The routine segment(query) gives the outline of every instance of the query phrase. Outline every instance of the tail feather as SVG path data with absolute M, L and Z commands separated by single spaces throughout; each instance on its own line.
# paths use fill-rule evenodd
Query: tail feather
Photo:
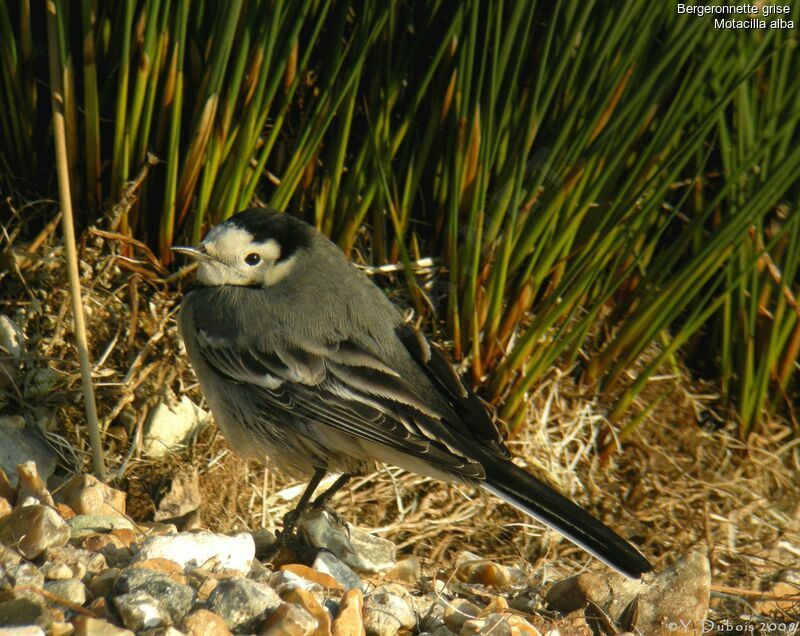
M 631 578 L 639 578 L 642 574 L 651 570 L 652 566 L 633 546 L 577 505 L 511 462 L 498 457 L 493 457 L 482 462 L 486 472 L 486 480 L 482 483 L 483 487 L 507 502 L 551 527 L 614 569 Z

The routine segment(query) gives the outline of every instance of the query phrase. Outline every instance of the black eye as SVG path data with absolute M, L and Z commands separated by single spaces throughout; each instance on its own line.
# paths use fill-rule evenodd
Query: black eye
M 259 254 L 255 253 L 251 253 L 245 256 L 245 263 L 250 266 L 256 266 L 261 262 L 261 258 Z

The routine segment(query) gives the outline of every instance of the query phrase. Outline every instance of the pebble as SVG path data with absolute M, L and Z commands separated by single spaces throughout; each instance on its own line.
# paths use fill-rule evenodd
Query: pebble
M 115 489 L 101 482 L 94 475 L 84 474 L 76 474 L 58 490 L 56 497 L 57 501 L 68 506 L 78 515 L 124 516 L 126 512 L 126 495 L 123 491 Z
M 393 569 L 396 564 L 396 548 L 392 542 L 369 534 L 348 524 L 343 525 L 328 512 L 323 511 L 313 511 L 302 516 L 298 523 L 298 527 L 314 547 L 330 551 L 353 570 L 369 573 L 380 573 Z
M 91 577 L 87 582 L 87 587 L 94 597 L 107 597 L 112 595 L 115 583 L 121 571 L 116 568 L 109 568 Z
M 154 558 L 137 562 L 136 565 L 138 568 L 150 570 L 150 571 L 169 576 L 172 580 L 183 585 L 186 585 L 186 577 L 184 574 L 184 568 L 177 563 L 171 560 L 162 558 Z
M 170 625 L 170 615 L 153 596 L 142 590 L 129 593 L 122 594 L 113 598 L 113 604 L 125 626 L 135 632 L 153 628 L 164 627 Z
M 313 563 L 312 568 L 317 571 L 331 577 L 338 582 L 343 589 L 347 590 L 355 588 L 361 588 L 362 582 L 360 578 L 346 564 L 341 561 L 334 555 L 329 552 L 322 551 L 318 554 Z
M 64 563 L 55 563 L 48 561 L 40 569 L 42 573 L 47 580 L 58 580 L 71 579 L 73 575 L 72 569 Z
M 10 514 L 13 509 L 13 507 L 9 501 L 5 497 L 0 497 L 0 520 L 1 520 Z
M 75 636 L 135 636 L 131 630 L 119 627 L 102 619 L 89 616 L 78 616 L 72 621 L 75 626 Z
M 92 535 L 105 534 L 119 529 L 134 530 L 136 526 L 125 517 L 110 515 L 81 514 L 71 518 L 67 521 L 71 532 L 71 539 L 78 539 Z
M 443 621 L 448 628 L 456 633 L 460 632 L 465 622 L 478 616 L 482 609 L 467 599 L 455 598 L 444 604 Z
M 318 585 L 323 588 L 328 588 L 336 590 L 341 589 L 341 586 L 337 580 L 330 575 L 301 564 L 287 564 L 280 567 L 282 571 L 289 572 Z
M 415 583 L 419 581 L 421 576 L 421 564 L 416 556 L 412 555 L 403 559 L 397 561 L 394 568 L 386 572 L 387 579 L 388 578 L 408 583 Z
M 25 595 L 16 598 L 0 601 L 0 625 L 5 626 L 36 626 L 42 629 L 47 630 L 52 623 L 52 616 L 43 601 L 36 597 Z
M 260 636 L 311 636 L 317 628 L 317 622 L 312 615 L 298 605 L 291 603 L 283 603 L 274 611 L 270 613 L 260 632 Z
M 18 481 L 17 466 L 29 460 L 35 463 L 37 473 L 44 482 L 52 475 L 56 467 L 57 459 L 55 455 L 36 429 L 27 426 L 25 420 L 19 415 L 12 416 L 0 416 L 0 467 L 6 475 L 6 480 L 12 488 L 16 488 Z
M 28 559 L 34 559 L 43 553 L 49 547 L 65 545 L 70 537 L 69 528 L 53 508 L 38 504 L 17 508 L 0 522 L 0 543 L 7 545 L 13 545 L 22 556 Z
M 78 616 L 73 621 L 75 628 L 74 636 L 134 636 L 133 631 L 116 626 L 109 622 L 101 619 L 85 616 Z
M 320 584 L 303 577 L 288 570 L 281 570 L 270 575 L 268 583 L 278 594 L 282 598 L 289 592 L 295 589 L 301 589 L 316 595 L 321 599 L 322 597 L 323 588 Z M 335 579 L 332 583 L 336 584 Z
M 41 627 L 29 625 L 30 626 L 8 627 L 0 627 L 0 636 L 44 636 L 45 632 Z
M 74 578 L 67 578 L 69 579 L 49 581 L 45 583 L 44 589 L 51 594 L 76 605 L 85 605 L 87 598 L 87 590 L 83 583 L 79 580 Z
M 17 551 L 12 548 L 5 546 L 0 543 L 0 567 L 5 567 L 3 568 L 11 567 L 18 564 L 22 561 L 22 558 Z
M 522 617 L 515 614 L 497 613 L 493 613 L 482 617 L 469 620 L 465 622 L 459 633 L 464 636 L 475 634 L 490 634 L 498 636 L 541 636 L 541 632 Z
M 313 594 L 301 588 L 297 588 L 287 593 L 284 598 L 285 602 L 295 604 L 301 607 L 315 619 L 317 624 L 311 636 L 330 636 L 332 622 L 331 615 L 328 611 Z
M 54 501 L 47 488 L 45 483 L 39 475 L 36 463 L 32 460 L 28 460 L 17 465 L 18 480 L 16 498 L 18 507 L 33 504 L 39 504 L 54 507 Z
M 340 605 L 339 612 L 332 625 L 332 636 L 366 636 L 363 620 L 364 601 L 363 594 L 360 588 L 352 588 L 343 595 Z
M 456 571 L 456 576 L 460 581 L 471 584 L 476 584 L 497 589 L 505 589 L 511 587 L 514 582 L 510 571 L 506 567 L 491 561 L 482 559 L 467 562 L 459 565 Z
M 6 568 L 6 575 L 12 587 L 15 588 L 24 586 L 40 588 L 44 586 L 44 575 L 40 570 L 30 563 L 23 563 Z
M 25 337 L 23 332 L 15 322 L 5 314 L 0 314 L 0 350 L 14 358 L 20 358 L 25 351 Z
M 585 572 L 578 575 L 566 578 L 553 584 L 545 594 L 545 600 L 548 607 L 567 614 L 583 607 L 589 602 L 605 610 L 613 617 L 617 617 L 621 614 L 631 601 L 642 589 L 642 581 L 630 579 L 615 572 Z
M 61 547 L 49 548 L 46 553 L 47 561 L 57 564 L 64 564 L 70 568 L 75 578 L 83 579 L 87 576 L 96 574 L 107 569 L 108 565 L 106 559 L 102 554 L 79 548 L 69 545 Z
M 220 568 L 236 571 L 245 574 L 250 571 L 255 554 L 255 545 L 251 534 L 245 533 L 230 536 L 208 532 L 196 532 L 157 536 L 146 539 L 134 557 L 131 563 L 157 558 L 165 558 L 177 563 L 182 567 L 209 567 L 213 570 Z M 215 565 L 211 568 L 208 563 L 213 561 Z
M 207 608 L 222 616 L 228 628 L 234 631 L 255 631 L 269 613 L 278 608 L 282 602 L 276 592 L 267 586 L 245 579 L 233 579 L 220 582 L 209 596 L 207 602 Z
M 635 631 L 647 634 L 668 633 L 678 634 L 685 633 L 694 633 L 694 629 L 671 631 L 667 626 L 671 623 L 693 626 L 702 624 L 708 611 L 709 606 L 711 577 L 709 560 L 704 552 L 691 552 L 660 573 L 653 580 L 648 581 L 638 599 L 635 626 Z
M 398 633 L 402 628 L 410 629 L 416 625 L 416 617 L 410 599 L 410 595 L 403 587 L 396 584 L 387 584 L 378 587 L 364 598 L 364 624 L 367 634 L 374 636 L 392 636 Z
M 173 397 L 166 402 L 161 402 L 151 411 L 146 424 L 142 445 L 144 452 L 154 457 L 162 457 L 183 444 L 195 434 L 198 430 L 211 422 L 211 415 L 195 404 L 186 396 L 182 396 L 179 400 Z
M 129 567 L 120 574 L 115 581 L 114 588 L 115 593 L 131 593 L 141 591 L 145 592 L 157 601 L 163 609 L 167 611 L 171 620 L 171 624 L 178 624 L 193 606 L 196 596 L 194 589 L 188 585 L 177 583 L 169 575 L 158 573 L 148 569 L 137 567 Z
M 193 611 L 187 615 L 182 624 L 182 629 L 187 636 L 229 636 L 231 633 L 225 623 L 224 619 L 217 613 L 201 608 Z

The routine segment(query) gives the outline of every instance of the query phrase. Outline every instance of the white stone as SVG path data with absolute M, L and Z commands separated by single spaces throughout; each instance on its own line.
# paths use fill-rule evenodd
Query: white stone
M 232 536 L 205 532 L 198 532 L 156 536 L 146 539 L 130 564 L 153 558 L 164 558 L 180 564 L 183 568 L 192 567 L 220 568 L 246 573 L 250 571 L 255 554 L 255 544 L 251 535 L 247 532 Z
M 0 349 L 15 358 L 19 358 L 24 353 L 25 341 L 24 335 L 18 326 L 9 317 L 4 314 L 0 314 Z
M 143 441 L 143 450 L 152 457 L 163 457 L 174 449 L 184 444 L 199 430 L 211 422 L 210 414 L 195 404 L 186 396 L 182 396 L 180 400 L 170 400 L 172 404 L 161 402 L 153 409 L 149 415 Z

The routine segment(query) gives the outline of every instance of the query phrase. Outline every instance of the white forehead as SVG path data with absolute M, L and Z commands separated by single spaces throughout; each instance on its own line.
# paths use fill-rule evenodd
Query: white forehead
M 225 223 L 210 229 L 203 242 L 211 253 L 223 256 L 237 255 L 248 251 L 258 251 L 265 260 L 276 260 L 280 255 L 280 247 L 275 240 L 269 239 L 263 242 L 255 242 L 252 234 L 246 230 L 236 225 Z

